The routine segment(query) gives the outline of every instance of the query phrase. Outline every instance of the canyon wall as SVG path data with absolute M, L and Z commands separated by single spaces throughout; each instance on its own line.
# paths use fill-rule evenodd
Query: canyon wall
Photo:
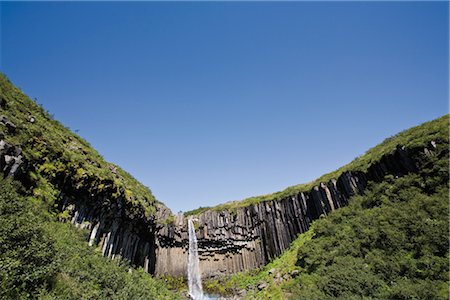
M 79 196 L 75 197 L 61 193 L 60 197 L 62 201 L 61 211 L 68 211 L 69 215 L 69 221 L 78 228 L 89 230 L 89 245 L 98 247 L 104 256 L 112 259 L 121 258 L 126 259 L 136 266 L 142 266 L 145 271 L 153 274 L 155 270 L 156 255 L 155 234 L 157 226 L 156 222 L 159 216 L 166 214 L 168 210 L 165 206 L 158 204 L 156 216 L 147 219 L 143 214 L 133 214 L 126 208 L 127 202 L 123 199 L 119 198 L 115 199 L 108 199 L 106 196 L 98 195 L 95 198 Z
M 200 267 L 204 277 L 212 277 L 260 267 L 281 254 L 299 234 L 305 232 L 313 220 L 326 215 L 332 211 L 346 205 L 350 197 L 363 192 L 369 181 L 380 181 L 388 174 L 399 176 L 412 172 L 417 172 L 420 167 L 417 157 L 421 155 L 430 155 L 437 145 L 432 141 L 427 148 L 421 149 L 420 153 L 409 151 L 402 147 L 398 147 L 375 163 L 365 172 L 356 172 L 348 171 L 343 173 L 337 178 L 325 183 L 321 183 L 306 192 L 301 192 L 279 200 L 263 202 L 229 211 L 218 211 L 211 209 L 194 216 L 199 247 Z M 163 227 L 156 233 L 156 257 L 155 274 L 186 275 L 187 251 L 188 240 L 186 218 L 179 214 L 174 223 Z
M 119 168 L 108 163 L 85 141 L 58 122 L 41 107 L 12 85 L 6 77 L 0 74 L 0 170 L 3 176 L 21 181 L 29 194 L 41 199 L 61 220 L 88 231 L 87 239 L 90 245 L 99 249 L 103 255 L 112 258 L 123 258 L 153 274 L 186 275 L 188 242 L 187 221 L 182 215 L 173 217 L 169 209 L 155 200 L 150 191 L 125 172 L 118 172 Z M 237 272 L 262 266 L 282 253 L 299 234 L 306 231 L 313 220 L 347 204 L 350 196 L 362 193 L 369 181 L 381 181 L 386 174 L 398 176 L 421 169 L 420 156 L 432 155 L 437 143 L 430 142 L 427 148 L 406 149 L 399 147 L 372 164 L 366 172 L 347 171 L 341 174 L 338 178 L 322 183 L 305 192 L 300 192 L 275 201 L 263 202 L 231 210 L 219 211 L 212 209 L 195 216 L 201 264 L 203 276 L 213 276 Z M 419 132 L 424 136 L 445 127 L 428 125 L 431 129 Z M 448 130 L 448 120 L 443 123 Z M 33 193 L 40 189 L 41 193 Z
M 199 249 L 200 267 L 204 277 L 214 277 L 260 267 L 281 254 L 299 234 L 307 231 L 312 221 L 348 204 L 349 197 L 363 192 L 369 181 L 380 181 L 388 174 L 399 176 L 412 172 L 417 172 L 421 167 L 417 157 L 431 155 L 436 147 L 436 142 L 430 142 L 427 148 L 413 151 L 398 147 L 370 166 L 366 172 L 344 172 L 337 178 L 318 185 L 306 192 L 301 192 L 278 200 L 261 202 L 244 207 L 220 211 L 211 209 L 194 216 Z M 67 179 L 59 188 L 57 211 L 68 213 L 60 220 L 71 222 L 75 227 L 89 230 L 89 245 L 97 247 L 105 257 L 126 259 L 136 266 L 142 266 L 146 272 L 159 275 L 186 276 L 188 245 L 187 218 L 182 215 L 177 215 L 171 224 L 162 224 L 161 220 L 170 219 L 171 211 L 161 203 L 155 203 L 155 211 L 149 218 L 141 211 L 132 208 L 129 201 L 122 197 L 114 197 L 108 192 L 93 194 L 75 186 Z M 5 176 L 23 180 L 27 170 L 27 162 L 23 159 L 21 148 L 9 144 L 0 138 L 0 168 Z

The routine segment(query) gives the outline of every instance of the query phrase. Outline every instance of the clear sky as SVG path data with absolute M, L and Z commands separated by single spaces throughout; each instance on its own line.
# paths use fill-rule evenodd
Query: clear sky
M 308 182 L 347 163 L 384 139 L 402 130 L 448 113 L 448 11 L 448 2 L 208 2 L 41 2 L 1 2 L 1 70 L 31 97 L 35 98 L 57 118 L 91 143 L 107 160 L 118 164 L 152 189 L 155 196 L 176 212 L 277 191 L 294 184 Z

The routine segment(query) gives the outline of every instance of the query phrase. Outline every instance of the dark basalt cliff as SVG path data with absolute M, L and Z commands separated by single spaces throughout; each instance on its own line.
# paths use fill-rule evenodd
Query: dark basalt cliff
M 130 214 L 125 200 L 120 198 L 112 201 L 105 196 L 97 195 L 95 200 L 93 201 L 92 197 L 80 197 L 74 198 L 63 194 L 61 195 L 63 203 L 61 209 L 69 211 L 70 217 L 70 222 L 79 228 L 90 230 L 89 239 L 89 246 L 95 245 L 100 248 L 104 256 L 112 258 L 123 258 L 129 260 L 134 266 L 142 266 L 145 271 L 153 274 L 155 270 L 155 253 L 156 249 L 155 240 L 155 236 L 158 218 L 168 209 L 162 205 L 157 205 L 157 215 L 149 219 L 142 214 Z
M 425 155 L 431 155 L 436 146 L 436 142 L 431 142 L 427 148 L 408 150 L 399 146 L 389 154 L 385 155 L 365 172 L 345 172 L 336 179 L 314 186 L 309 192 L 302 192 L 279 200 L 262 202 L 230 211 L 209 210 L 194 216 L 199 244 L 200 266 L 204 277 L 217 276 L 260 267 L 281 254 L 299 234 L 305 232 L 313 220 L 347 204 L 350 197 L 363 192 L 369 181 L 381 181 L 385 175 L 401 176 L 410 172 L 417 172 L 421 167 L 418 157 Z M 178 216 L 174 223 L 164 227 L 157 232 L 156 262 L 155 273 L 160 274 L 182 275 L 186 273 L 186 262 L 188 242 L 186 220 L 182 216 Z

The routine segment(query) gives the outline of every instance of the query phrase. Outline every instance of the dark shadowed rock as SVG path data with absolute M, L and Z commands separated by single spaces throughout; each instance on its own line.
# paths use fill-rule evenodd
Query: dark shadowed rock
M 0 123 L 1 123 L 6 126 L 7 129 L 9 133 L 14 133 L 16 129 L 16 125 L 9 121 L 7 117 L 3 115 L 1 115 L 0 118 Z
M 290 272 L 290 276 L 294 278 L 298 276 L 300 273 L 300 271 L 298 270 L 294 270 Z

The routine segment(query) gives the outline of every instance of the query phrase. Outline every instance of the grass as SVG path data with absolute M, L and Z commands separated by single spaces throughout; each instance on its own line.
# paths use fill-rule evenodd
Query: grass
M 210 292 L 225 295 L 242 294 L 242 290 L 246 290 L 245 299 L 376 299 L 448 299 L 449 244 L 448 211 L 449 150 L 447 142 L 438 145 L 434 155 L 420 157 L 421 171 L 417 174 L 410 174 L 397 178 L 389 174 L 381 183 L 370 183 L 364 194 L 353 196 L 348 206 L 332 212 L 328 217 L 315 220 L 308 231 L 300 235 L 283 254 L 261 269 L 235 274 L 225 278 L 207 280 L 204 285 Z
M 4 74 L 0 74 L 0 98 L 7 104 L 0 108 L 0 114 L 5 116 L 18 127 L 15 133 L 8 133 L 5 126 L 0 125 L 0 131 L 6 134 L 5 140 L 10 144 L 20 146 L 29 165 L 28 182 L 34 186 L 33 194 L 51 206 L 56 202 L 57 195 L 54 191 L 65 187 L 73 190 L 74 194 L 97 195 L 104 195 L 113 202 L 123 198 L 127 204 L 126 208 L 130 214 L 141 215 L 147 219 L 153 218 L 156 211 L 156 206 L 160 204 L 153 195 L 150 189 L 140 183 L 128 173 L 117 166 L 105 161 L 99 153 L 90 146 L 88 142 L 54 119 L 52 115 L 41 106 L 27 96 L 18 88 L 13 85 Z M 30 122 L 30 117 L 34 117 L 34 122 Z
M 1 179 L 0 184 L 0 266 L 0 299 L 152 299 L 178 299 L 179 295 L 163 280 L 154 278 L 140 267 L 135 269 L 126 261 L 117 259 L 111 260 L 102 256 L 101 252 L 93 247 L 89 247 L 87 241 L 88 231 L 76 229 L 68 223 L 57 222 L 57 216 L 47 214 L 45 207 L 40 200 L 24 195 L 25 189 L 16 181 Z

